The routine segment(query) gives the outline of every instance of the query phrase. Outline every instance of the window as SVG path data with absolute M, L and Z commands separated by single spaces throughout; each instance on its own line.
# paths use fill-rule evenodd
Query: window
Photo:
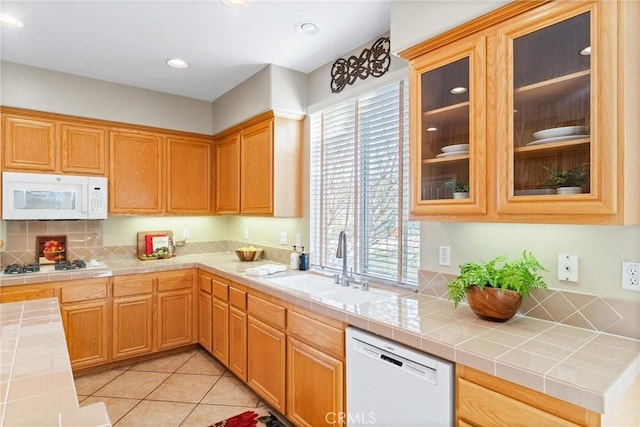
M 419 265 L 419 224 L 408 220 L 409 191 L 408 158 L 408 86 L 405 81 L 401 81 L 311 115 L 311 263 L 318 267 L 341 270 L 343 260 L 335 258 L 340 230 L 345 230 L 347 235 L 348 264 L 354 273 L 399 283 L 416 285 Z

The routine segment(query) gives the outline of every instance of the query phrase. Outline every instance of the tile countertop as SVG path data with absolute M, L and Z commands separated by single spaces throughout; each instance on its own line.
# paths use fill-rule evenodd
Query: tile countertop
M 245 269 L 266 263 L 262 261 L 241 263 L 232 252 L 180 256 L 168 260 L 142 261 L 132 259 L 105 262 L 110 269 L 71 273 L 56 273 L 45 277 L 3 278 L 2 286 L 93 277 L 151 272 L 197 267 L 274 296 L 431 354 L 471 367 L 603 414 L 609 414 L 614 408 L 616 403 L 638 376 L 640 371 L 640 341 L 614 335 L 592 331 L 519 315 L 504 324 L 481 320 L 473 314 L 466 304 L 455 309 L 452 302 L 402 289 L 398 296 L 391 296 L 381 301 L 355 305 L 344 305 L 271 284 L 259 277 L 246 275 Z
M 80 408 L 78 403 L 74 381 L 66 344 L 63 326 L 57 299 L 53 297 L 28 301 L 0 304 L 0 425 L 23 426 L 111 426 L 104 403 L 100 402 Z

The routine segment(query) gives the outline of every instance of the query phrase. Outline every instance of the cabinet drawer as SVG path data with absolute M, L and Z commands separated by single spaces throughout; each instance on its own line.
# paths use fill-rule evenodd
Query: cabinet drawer
M 37 287 L 24 289 L 24 286 L 15 286 L 11 287 L 0 287 L 0 303 L 5 303 L 23 301 L 44 298 L 55 297 L 55 291 L 53 287 Z
M 286 327 L 286 309 L 283 307 L 267 301 L 253 295 L 248 295 L 247 308 L 248 313 L 261 320 L 269 324 L 278 328 L 283 329 Z
M 181 289 L 189 288 L 192 286 L 193 282 L 192 270 L 187 270 L 183 271 L 179 271 L 174 273 L 168 273 L 158 276 L 158 291 L 160 292 Z
M 78 284 L 71 284 L 61 288 L 61 302 L 66 303 L 100 299 L 105 299 L 107 296 L 107 286 L 105 282 L 101 280 L 90 283 Z
M 214 297 L 225 302 L 228 301 L 228 281 L 224 279 L 220 278 L 216 276 L 213 281 L 213 286 L 212 288 Z
M 290 310 L 288 315 L 287 330 L 288 334 L 301 340 L 344 361 L 344 331 L 299 313 Z
M 577 425 L 566 420 L 555 416 L 504 395 L 463 379 L 459 379 L 457 384 L 458 390 L 458 416 L 468 421 L 474 425 L 514 425 L 521 424 L 524 419 L 528 425 L 561 426 L 570 426 Z
M 233 287 L 229 287 L 229 303 L 233 306 L 244 311 L 246 308 L 246 292 L 242 290 Z
M 199 279 L 199 289 L 204 292 L 208 294 L 212 294 L 212 277 L 207 275 L 200 274 Z
M 148 278 L 126 279 L 120 280 L 114 279 L 113 288 L 113 296 L 114 298 L 134 295 L 149 294 L 153 292 L 153 278 L 149 277 Z

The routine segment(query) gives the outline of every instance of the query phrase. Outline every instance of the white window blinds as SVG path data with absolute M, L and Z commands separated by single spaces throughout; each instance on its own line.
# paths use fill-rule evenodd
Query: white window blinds
M 419 228 L 417 223 L 408 221 L 408 92 L 406 82 L 398 82 L 360 97 L 326 109 L 311 116 L 311 232 L 312 236 L 311 263 L 324 268 L 341 269 L 342 260 L 335 257 L 339 232 L 344 229 L 347 233 L 348 263 L 355 273 L 381 279 L 416 285 L 419 262 Z

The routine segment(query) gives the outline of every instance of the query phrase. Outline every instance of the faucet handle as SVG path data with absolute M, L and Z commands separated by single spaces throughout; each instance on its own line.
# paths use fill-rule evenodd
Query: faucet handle
M 349 278 L 352 279 L 354 278 L 353 273 L 353 267 L 350 267 L 349 272 Z
M 369 289 L 369 282 L 367 281 L 362 281 L 361 286 L 361 290 L 364 291 L 368 291 Z
M 339 273 L 335 273 L 334 276 L 334 284 L 340 284 L 341 280 L 340 279 L 340 275 Z

